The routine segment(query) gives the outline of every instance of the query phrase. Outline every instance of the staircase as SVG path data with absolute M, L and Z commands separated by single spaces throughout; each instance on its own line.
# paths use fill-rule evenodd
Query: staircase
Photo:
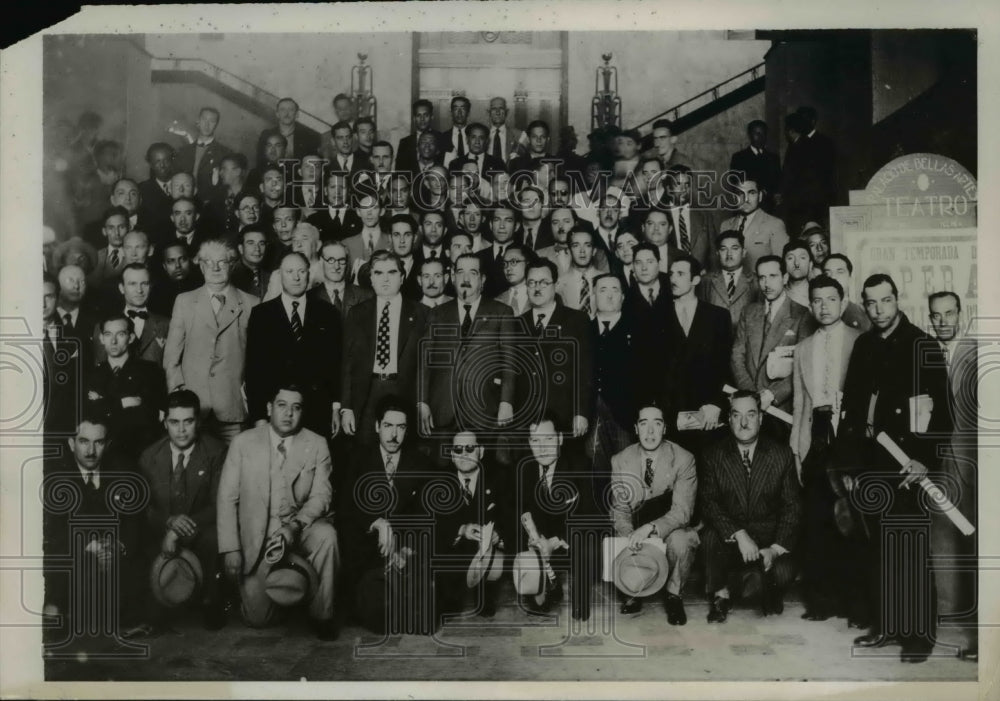
M 274 110 L 279 96 L 261 88 L 205 60 L 194 58 L 161 58 L 151 57 L 151 79 L 154 84 L 165 83 L 197 84 L 255 115 L 270 122 L 274 120 Z M 303 127 L 320 134 L 329 130 L 331 125 L 317 116 L 300 109 L 297 122 Z
M 673 134 L 676 135 L 697 125 L 764 91 L 765 87 L 765 63 L 761 62 L 738 74 L 634 126 L 641 131 L 648 128 L 656 121 L 664 118 L 672 121 L 674 125 Z

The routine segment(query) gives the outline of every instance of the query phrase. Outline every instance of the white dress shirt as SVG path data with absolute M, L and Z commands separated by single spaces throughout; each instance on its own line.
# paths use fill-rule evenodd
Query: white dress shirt
M 88 475 L 93 475 L 93 488 L 100 488 L 100 470 L 96 469 L 92 471 L 87 470 L 77 464 L 78 469 L 80 470 L 81 476 L 84 481 L 85 486 L 86 484 Z
M 304 294 L 298 298 L 294 298 L 282 291 L 280 298 L 285 311 L 286 316 L 291 324 L 292 309 L 292 302 L 298 302 L 298 312 L 300 320 L 304 327 L 305 320 L 306 298 Z
M 142 337 L 146 321 L 147 320 L 137 316 L 132 319 L 135 336 L 138 339 Z M 124 312 L 127 317 L 128 311 L 143 312 L 149 313 L 147 307 L 131 307 L 126 305 Z
M 816 331 L 812 357 L 813 371 L 811 392 L 814 399 L 814 407 L 825 406 L 837 407 L 837 397 L 839 389 L 840 370 L 843 352 L 844 323 L 840 320 L 829 326 L 822 326 Z

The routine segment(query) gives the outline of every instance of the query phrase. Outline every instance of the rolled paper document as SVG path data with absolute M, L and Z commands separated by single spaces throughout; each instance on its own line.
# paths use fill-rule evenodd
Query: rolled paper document
M 541 540 L 540 535 L 538 532 L 531 513 L 526 511 L 521 517 L 522 524 L 530 540 Z M 556 575 L 547 558 L 542 558 L 542 563 L 547 579 L 551 582 L 555 582 Z
M 925 477 L 917 483 L 923 488 L 945 516 L 947 516 L 964 535 L 972 535 L 976 529 L 948 498 L 942 489 L 933 483 L 929 478 Z M 880 432 L 876 437 L 876 441 L 885 448 L 900 465 L 905 467 L 912 459 L 884 432 Z
M 765 412 L 790 425 L 793 423 L 793 417 L 788 413 L 772 405 L 767 408 Z M 738 391 L 737 388 L 727 384 L 723 388 L 724 393 L 728 394 L 732 394 Z

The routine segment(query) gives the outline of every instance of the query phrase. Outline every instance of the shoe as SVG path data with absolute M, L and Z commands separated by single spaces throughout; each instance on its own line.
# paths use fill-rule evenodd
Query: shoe
M 855 646 L 866 648 L 880 648 L 887 645 L 896 644 L 900 642 L 897 636 L 892 636 L 879 632 L 873 632 L 856 637 L 853 642 Z
M 958 650 L 957 657 L 961 660 L 976 663 L 978 662 L 978 648 L 961 648 Z
M 621 604 L 620 611 L 621 614 L 628 615 L 638 614 L 642 609 L 642 604 L 641 600 L 634 598 L 629 598 Z
M 483 604 L 480 614 L 482 617 L 489 618 L 493 618 L 496 613 L 496 603 L 494 598 L 487 596 Z
M 534 596 L 522 596 L 522 607 L 528 615 L 539 616 L 547 615 L 548 611 L 547 603 L 541 605 L 536 602 Z
M 782 592 L 777 586 L 772 583 L 768 582 L 763 589 L 761 596 L 761 611 L 764 616 L 771 615 L 778 615 L 782 614 L 784 609 Z
M 903 663 L 918 664 L 926 661 L 931 653 L 932 648 L 914 648 L 906 649 L 904 648 L 900 654 L 900 661 Z
M 849 616 L 847 622 L 848 628 L 866 629 L 870 628 L 870 622 L 865 618 L 859 617 Z
M 687 621 L 687 617 L 684 607 L 682 598 L 676 594 L 667 593 L 664 602 L 667 614 L 668 623 L 671 625 L 685 625 Z
M 319 640 L 324 641 L 334 641 L 338 639 L 339 635 L 339 629 L 335 619 L 328 619 L 330 620 L 314 621 L 312 625 L 316 633 Z
M 709 623 L 715 622 L 722 623 L 726 621 L 729 612 L 731 608 L 731 603 L 728 597 L 723 597 L 715 596 L 711 602 L 707 619 Z

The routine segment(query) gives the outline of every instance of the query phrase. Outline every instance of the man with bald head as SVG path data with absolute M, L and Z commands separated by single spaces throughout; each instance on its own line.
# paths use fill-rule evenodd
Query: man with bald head
M 522 131 L 506 125 L 508 110 L 506 99 L 502 97 L 494 97 L 489 104 L 489 133 L 487 139 L 487 153 L 501 160 L 505 164 L 525 150 L 527 145 L 527 138 Z
M 75 339 L 78 344 L 82 368 L 90 368 L 91 361 L 90 335 L 97 321 L 97 314 L 85 303 L 87 292 L 86 275 L 81 267 L 74 265 L 66 265 L 58 272 L 59 293 L 55 310 L 55 314 L 62 326 L 62 338 Z

